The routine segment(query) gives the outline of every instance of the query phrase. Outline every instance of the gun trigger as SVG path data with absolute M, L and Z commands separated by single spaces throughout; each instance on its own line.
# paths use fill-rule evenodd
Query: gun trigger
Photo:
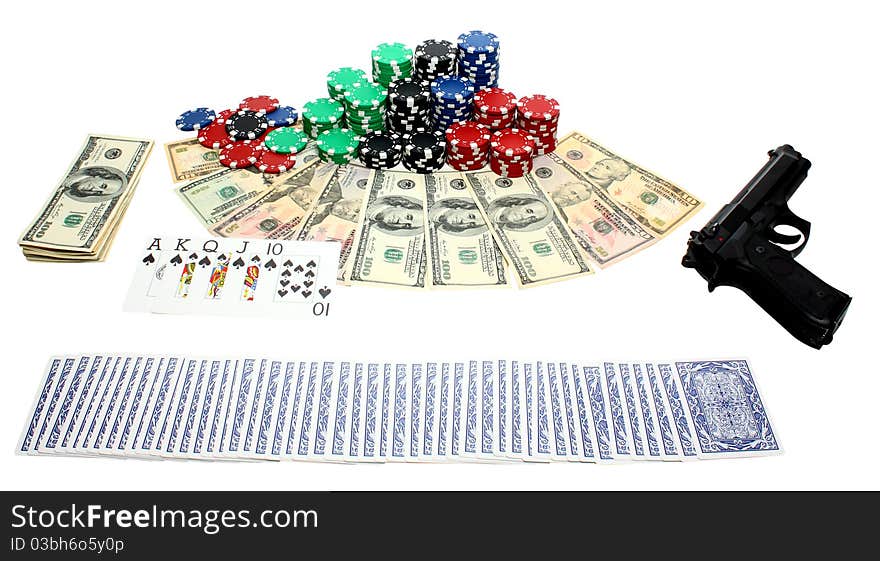
M 799 234 L 795 234 L 791 235 L 778 232 L 774 230 L 770 230 L 767 234 L 768 240 L 779 245 L 793 245 L 799 242 L 803 237 Z

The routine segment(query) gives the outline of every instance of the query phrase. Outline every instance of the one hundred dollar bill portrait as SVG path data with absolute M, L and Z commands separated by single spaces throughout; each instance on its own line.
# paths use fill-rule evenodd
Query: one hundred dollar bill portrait
M 534 231 L 542 228 L 552 220 L 554 216 L 546 201 L 536 196 L 530 195 L 509 195 L 495 200 L 490 203 L 487 213 L 494 224 L 504 229 L 519 231 Z
M 66 178 L 63 185 L 65 195 L 77 201 L 94 203 L 113 199 L 122 195 L 127 187 L 127 179 L 123 172 L 114 168 L 102 166 L 94 166 L 80 169 Z
M 378 198 L 367 207 L 366 219 L 379 229 L 392 235 L 403 236 L 411 236 L 419 234 L 424 230 L 423 206 L 421 202 L 414 198 L 397 195 L 392 195 Z
M 467 198 L 448 198 L 436 202 L 430 210 L 428 219 L 441 231 L 457 236 L 467 237 L 479 234 L 487 230 L 488 228 L 474 201 Z

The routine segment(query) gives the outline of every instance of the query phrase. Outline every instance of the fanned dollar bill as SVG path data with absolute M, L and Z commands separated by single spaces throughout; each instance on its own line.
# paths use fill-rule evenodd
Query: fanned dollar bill
M 209 229 L 237 208 L 258 198 L 272 189 L 275 176 L 261 173 L 253 167 L 241 169 L 222 168 L 221 170 L 193 181 L 177 189 L 178 195 L 200 220 Z
M 128 206 L 153 145 L 151 140 L 99 135 L 89 135 L 76 158 L 40 212 L 20 238 L 19 243 L 27 259 L 43 261 L 86 261 L 103 260 L 114 238 L 120 222 Z
M 654 243 L 659 238 L 643 227 L 605 192 L 584 179 L 579 173 L 555 153 L 537 157 L 534 161 L 532 177 L 555 205 L 559 214 L 565 221 L 577 241 L 586 254 L 601 267 L 605 267 L 629 256 Z
M 219 162 L 218 151 L 202 146 L 196 137 L 172 142 L 164 145 L 166 156 L 173 182 L 177 183 L 185 181 L 190 181 L 209 174 L 216 172 L 224 168 Z
M 426 189 L 427 216 L 426 227 L 431 270 L 430 279 L 431 286 L 448 288 L 455 287 L 506 286 L 507 282 L 504 259 L 483 216 L 473 198 L 462 175 L 457 172 L 425 175 Z
M 340 166 L 320 193 L 313 207 L 302 221 L 296 239 L 302 241 L 337 241 L 342 244 L 337 279 L 343 281 L 354 238 L 359 222 L 360 213 L 371 170 L 359 165 Z
M 217 223 L 210 229 L 213 234 L 224 237 L 292 240 L 298 230 L 302 219 L 314 203 L 318 194 L 332 177 L 336 168 L 332 165 L 324 165 L 317 159 L 303 167 L 277 176 L 271 185 L 271 189 L 252 201 L 235 209 Z
M 361 210 L 361 220 L 355 239 L 346 277 L 350 283 L 418 288 L 425 288 L 426 266 L 425 227 L 425 189 L 424 176 L 414 173 L 386 170 L 375 170 L 371 176 Z
M 623 158 L 580 133 L 574 131 L 559 141 L 555 153 L 563 163 L 596 189 L 601 189 L 633 215 L 643 227 L 662 237 L 684 222 L 701 208 L 702 202 L 685 190 L 653 173 Z
M 472 188 L 475 199 L 499 246 L 516 273 L 519 284 L 524 288 L 567 279 L 592 272 L 577 243 L 548 198 L 530 175 L 519 178 L 503 178 L 490 171 L 464 174 Z

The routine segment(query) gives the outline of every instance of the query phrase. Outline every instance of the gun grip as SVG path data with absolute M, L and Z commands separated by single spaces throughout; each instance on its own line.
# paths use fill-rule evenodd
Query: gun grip
M 729 284 L 743 290 L 781 325 L 802 342 L 816 349 L 831 342 L 833 335 L 842 321 L 851 301 L 851 297 L 824 282 L 796 261 L 792 253 L 760 238 L 751 238 L 745 249 L 745 256 L 751 267 L 733 274 L 740 278 L 720 279 L 722 284 Z

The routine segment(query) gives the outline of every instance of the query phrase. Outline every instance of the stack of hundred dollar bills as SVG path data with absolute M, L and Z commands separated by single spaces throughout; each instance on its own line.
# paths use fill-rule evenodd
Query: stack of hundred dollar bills
M 181 198 L 214 236 L 342 242 L 338 279 L 342 283 L 420 289 L 508 287 L 508 269 L 520 287 L 535 286 L 585 275 L 618 262 L 662 239 L 698 211 L 703 203 L 687 191 L 576 132 L 561 139 L 555 152 L 535 158 L 533 172 L 521 178 L 504 178 L 489 170 L 462 173 L 452 170 L 427 175 L 411 173 L 403 169 L 373 170 L 353 164 L 339 167 L 303 158 L 303 163 L 287 173 L 271 176 L 248 169 L 207 169 L 201 163 L 187 172 L 168 152 L 174 177 L 199 177 L 176 190 Z M 209 155 L 189 158 L 194 162 L 210 161 Z
M 148 140 L 96 135 L 90 135 L 65 175 L 30 225 L 20 238 L 19 243 L 26 258 L 32 261 L 65 262 L 100 261 L 105 258 L 128 206 L 153 145 L 152 141 Z

